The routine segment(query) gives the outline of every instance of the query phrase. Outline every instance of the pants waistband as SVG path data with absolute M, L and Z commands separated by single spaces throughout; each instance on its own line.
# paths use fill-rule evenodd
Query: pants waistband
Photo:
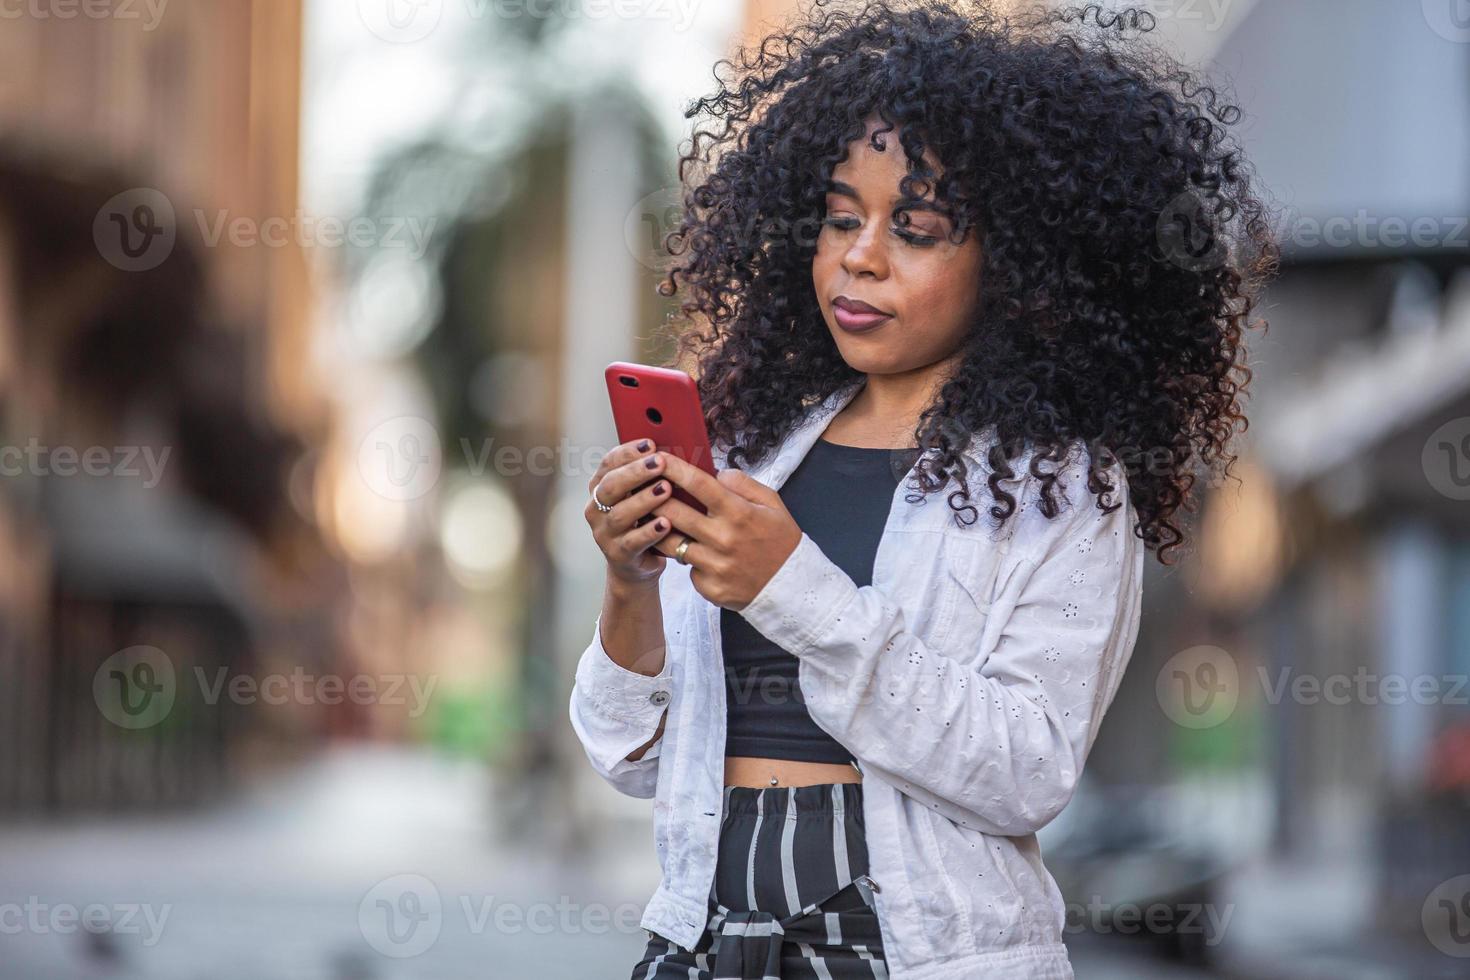
M 787 811 L 789 797 L 795 796 L 794 809 L 799 813 L 851 813 L 860 817 L 862 813 L 862 783 L 824 783 L 799 786 L 750 787 L 728 785 L 724 787 L 724 809 L 726 814 L 738 813 L 755 814 L 779 814 Z

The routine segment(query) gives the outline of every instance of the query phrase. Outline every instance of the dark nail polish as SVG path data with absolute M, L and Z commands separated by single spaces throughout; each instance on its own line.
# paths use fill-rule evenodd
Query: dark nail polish
M 650 456 L 645 461 L 645 467 L 651 469 L 656 468 L 658 464 L 658 458 L 655 456 Z
M 641 452 L 646 452 L 650 448 L 650 444 L 648 440 L 643 440 L 638 443 L 636 448 Z
M 667 526 L 666 522 L 662 519 L 659 519 L 655 525 L 656 529 L 660 532 L 666 530 Z
M 654 486 L 652 491 L 654 495 L 659 496 L 663 495 L 667 489 L 666 484 L 660 483 Z

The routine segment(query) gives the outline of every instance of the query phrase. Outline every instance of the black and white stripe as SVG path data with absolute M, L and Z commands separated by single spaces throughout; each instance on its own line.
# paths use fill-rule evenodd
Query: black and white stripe
M 632 971 L 631 980 L 716 980 L 778 977 L 782 980 L 887 980 L 877 917 L 865 888 L 868 865 L 860 783 L 829 783 L 806 786 L 760 788 L 725 786 L 717 867 L 709 901 L 710 919 L 694 950 L 686 950 L 652 932 L 643 958 Z

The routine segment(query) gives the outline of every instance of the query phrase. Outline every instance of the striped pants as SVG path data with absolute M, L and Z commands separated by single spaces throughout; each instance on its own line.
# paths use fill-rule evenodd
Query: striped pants
M 710 920 L 693 950 L 686 949 L 651 931 L 644 955 L 632 972 L 630 980 L 887 980 L 876 913 L 867 884 L 868 859 L 863 820 L 861 783 L 829 783 L 791 787 L 725 787 L 717 867 L 709 901 Z

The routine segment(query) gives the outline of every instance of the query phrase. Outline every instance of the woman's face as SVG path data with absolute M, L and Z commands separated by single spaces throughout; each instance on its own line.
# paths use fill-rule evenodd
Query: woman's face
M 868 141 L 873 130 L 883 124 L 870 119 L 867 133 L 849 146 L 847 159 L 834 168 L 825 201 L 825 214 L 813 261 L 813 281 L 821 312 L 847 365 L 867 374 L 897 374 L 925 368 L 955 354 L 964 337 L 979 296 L 981 249 L 973 227 L 958 246 L 948 239 L 954 228 L 950 218 L 935 210 L 909 210 L 910 224 L 905 228 L 895 225 L 890 211 L 899 198 L 899 181 L 907 170 L 897 128 L 882 134 L 885 150 L 873 150 Z M 885 315 L 848 312 L 865 304 Z M 938 164 L 929 151 L 928 164 L 937 171 Z

